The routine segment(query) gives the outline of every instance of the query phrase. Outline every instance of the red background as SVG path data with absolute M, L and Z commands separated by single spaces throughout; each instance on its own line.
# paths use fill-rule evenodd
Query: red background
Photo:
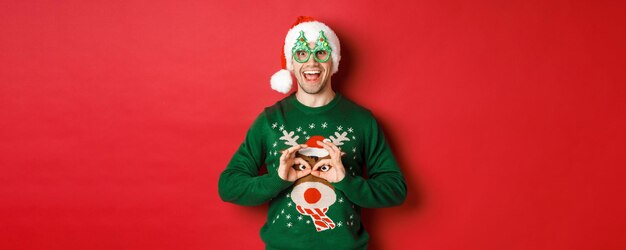
M 373 249 L 626 249 L 626 215 L 625 188 L 626 93 L 624 68 L 626 28 L 624 1 L 476 1 L 298 1 L 2 1 L 0 8 L 0 249 L 257 249 L 263 247 L 258 235 L 267 207 L 242 207 L 222 202 L 217 195 L 217 179 L 260 110 L 284 96 L 269 89 L 269 76 L 279 69 L 282 39 L 297 15 L 310 14 L 333 27 L 342 41 L 343 60 L 332 82 L 345 95 L 373 111 L 380 121 L 406 174 L 410 196 L 402 207 L 366 211 L 365 225 L 371 233 Z

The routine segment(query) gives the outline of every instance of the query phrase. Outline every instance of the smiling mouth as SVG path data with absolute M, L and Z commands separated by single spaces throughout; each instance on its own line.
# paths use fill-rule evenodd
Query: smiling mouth
M 303 72 L 303 77 L 308 81 L 316 81 L 320 78 L 321 72 L 322 71 L 316 70 L 307 70 Z

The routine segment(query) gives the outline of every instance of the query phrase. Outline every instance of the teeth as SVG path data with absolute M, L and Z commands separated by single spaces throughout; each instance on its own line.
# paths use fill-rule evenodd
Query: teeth
M 307 74 L 320 74 L 320 71 L 305 71 L 302 73 Z

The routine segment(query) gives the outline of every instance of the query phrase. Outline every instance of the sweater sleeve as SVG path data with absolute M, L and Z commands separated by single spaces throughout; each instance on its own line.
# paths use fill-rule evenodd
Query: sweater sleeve
M 266 133 L 268 133 L 267 125 L 267 121 L 263 113 L 255 121 L 248 131 L 245 139 L 228 164 L 226 168 L 220 176 L 218 184 L 219 195 L 223 201 L 249 206 L 259 205 L 268 201 L 278 195 L 281 191 L 290 186 L 292 182 L 282 180 L 275 171 L 269 171 L 269 173 L 259 176 L 259 170 L 265 161 L 266 149 L 265 144 Z
M 365 162 L 367 169 L 367 178 L 356 176 L 346 175 L 343 180 L 333 185 L 343 192 L 352 203 L 365 208 L 376 208 L 400 205 L 406 199 L 406 186 L 404 178 L 395 159 L 391 150 L 386 141 L 383 133 L 376 121 L 372 118 L 369 131 L 365 134 L 366 138 L 366 142 L 364 146 Z

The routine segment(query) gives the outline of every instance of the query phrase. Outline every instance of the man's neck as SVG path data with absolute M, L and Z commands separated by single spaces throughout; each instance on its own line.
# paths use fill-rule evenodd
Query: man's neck
M 332 89 L 328 88 L 328 90 L 315 94 L 309 94 L 305 92 L 302 90 L 298 90 L 296 93 L 296 99 L 302 104 L 309 107 L 320 107 L 326 105 L 331 102 L 334 98 L 335 97 L 335 93 Z

